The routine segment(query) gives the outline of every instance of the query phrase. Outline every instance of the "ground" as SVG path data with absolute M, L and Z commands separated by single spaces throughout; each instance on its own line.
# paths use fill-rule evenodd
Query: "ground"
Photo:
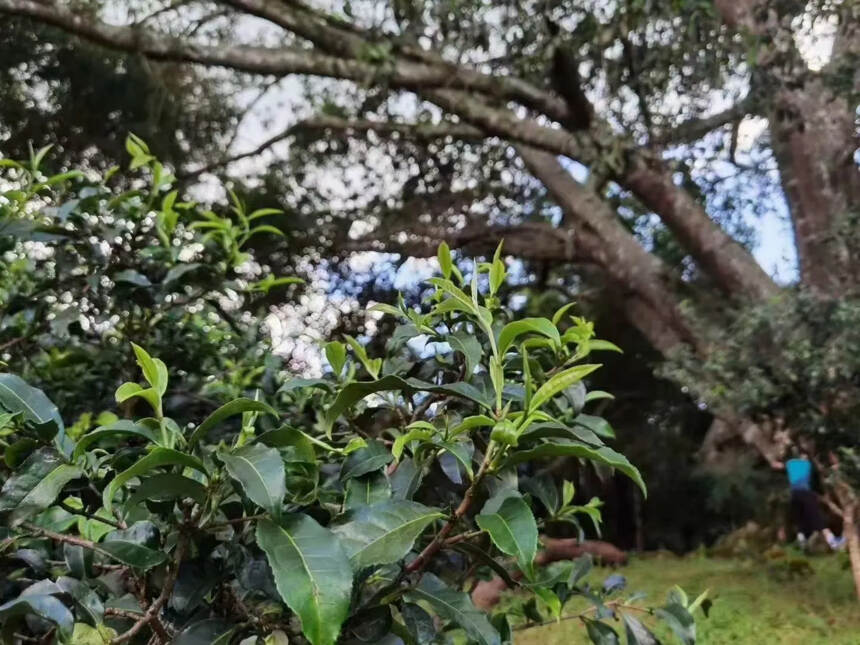
M 682 558 L 666 555 L 634 559 L 629 566 L 618 571 L 628 578 L 628 591 L 647 591 L 649 599 L 661 600 L 672 584 L 678 584 L 692 596 L 708 588 L 714 601 L 709 617 L 697 614 L 699 645 L 747 644 L 771 645 L 860 645 L 860 610 L 844 554 L 805 558 L 790 555 L 773 563 L 692 556 Z M 579 620 L 568 620 L 542 627 L 516 632 L 515 645 L 574 645 L 588 642 Z M 573 614 L 587 606 L 574 598 L 566 605 L 563 614 Z M 597 570 L 593 577 L 598 584 L 601 576 L 609 575 L 612 570 Z M 665 644 L 678 642 L 662 632 L 657 632 Z

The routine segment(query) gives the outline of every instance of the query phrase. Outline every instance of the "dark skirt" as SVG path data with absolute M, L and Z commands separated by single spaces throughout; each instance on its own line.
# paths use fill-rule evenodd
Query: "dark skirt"
M 791 499 L 790 503 L 792 520 L 797 530 L 805 536 L 809 536 L 828 527 L 827 522 L 821 507 L 821 503 L 817 494 L 810 490 L 796 489 L 791 491 Z

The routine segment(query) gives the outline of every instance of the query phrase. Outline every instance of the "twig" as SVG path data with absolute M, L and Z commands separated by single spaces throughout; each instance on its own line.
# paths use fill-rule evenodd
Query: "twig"
M 215 529 L 242 523 L 254 521 L 265 518 L 266 514 L 258 514 L 260 515 L 255 515 L 243 517 L 207 525 L 202 527 L 204 530 Z
M 533 622 L 513 627 L 512 631 L 520 631 L 552 624 L 563 621 L 581 619 L 598 609 L 595 605 L 585 610 L 576 614 L 567 615 L 539 622 Z M 626 604 L 620 601 L 611 601 L 604 604 L 604 607 L 616 609 L 623 609 L 650 614 L 653 612 L 649 609 Z
M 472 500 L 477 489 L 487 472 L 492 461 L 494 444 L 491 442 L 484 456 L 477 474 L 466 491 L 461 502 L 442 529 L 419 555 L 416 559 L 411 562 L 405 569 L 406 574 L 422 570 L 433 556 L 442 548 L 455 525 L 468 511 L 471 506 Z
M 459 543 L 479 536 L 483 534 L 483 530 L 476 530 L 462 533 L 450 538 L 446 539 L 443 544 L 443 548 L 447 548 L 455 545 Z
M 111 641 L 115 645 L 129 641 L 145 626 L 150 623 L 162 643 L 169 643 L 170 637 L 158 618 L 158 614 L 171 596 L 188 543 L 188 536 L 181 531 L 175 555 L 173 567 L 169 570 L 163 585 L 161 594 L 150 606 L 142 617 L 128 630 Z
M 127 528 L 114 520 L 94 515 L 82 510 L 76 509 L 64 502 L 60 502 L 60 507 L 72 514 L 82 516 L 86 518 L 104 523 L 119 529 Z

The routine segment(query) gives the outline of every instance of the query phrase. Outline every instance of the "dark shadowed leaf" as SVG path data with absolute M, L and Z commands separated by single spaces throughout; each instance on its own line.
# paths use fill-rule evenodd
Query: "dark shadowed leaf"
M 32 453 L 12 476 L 4 484 L 0 492 L 0 513 L 12 512 L 10 522 L 14 524 L 42 511 L 53 503 L 65 485 L 82 474 L 81 470 L 69 464 L 52 448 L 42 448 Z
M 189 450 L 213 429 L 227 418 L 246 412 L 263 412 L 277 417 L 277 412 L 266 403 L 246 398 L 238 398 L 220 407 L 207 417 L 194 431 L 189 440 Z
M 390 478 L 392 490 L 392 496 L 397 499 L 411 499 L 420 486 L 423 476 L 423 469 L 417 466 L 412 459 L 408 458 L 401 461 Z
M 314 645 L 332 645 L 337 641 L 341 626 L 349 612 L 352 583 L 352 570 L 348 559 L 337 537 L 307 515 L 295 514 L 284 518 L 279 524 L 263 519 L 257 523 L 256 539 L 259 546 L 265 552 L 272 570 L 278 591 L 286 603 L 301 619 L 303 635 Z
M 540 444 L 532 448 L 515 452 L 504 461 L 501 467 L 506 467 L 544 457 L 573 456 L 610 466 L 622 472 L 632 479 L 645 494 L 646 487 L 638 470 L 621 454 L 605 446 L 598 448 L 576 441 L 559 441 Z
M 343 463 L 340 476 L 342 480 L 361 476 L 380 469 L 393 460 L 393 456 L 383 443 L 377 440 L 370 440 L 366 446 L 350 454 Z
M 432 617 L 422 608 L 419 605 L 411 603 L 404 603 L 400 609 L 407 630 L 414 640 L 417 645 L 426 645 L 432 642 L 436 635 L 436 628 Z
M 363 610 L 351 617 L 347 625 L 346 633 L 360 642 L 377 644 L 388 634 L 393 622 L 389 607 L 385 605 Z
M 532 477 L 526 480 L 523 485 L 524 490 L 539 499 L 550 514 L 554 513 L 560 508 L 560 501 L 557 487 L 552 477 L 545 474 L 538 476 Z
M 422 601 L 428 603 L 438 615 L 464 629 L 471 640 L 480 645 L 501 645 L 501 640 L 498 633 L 490 623 L 486 615 L 475 607 L 467 594 L 447 587 L 441 580 L 431 573 L 425 573 L 418 586 L 410 591 L 406 596 L 407 600 L 414 602 Z
M 586 627 L 587 633 L 591 641 L 596 645 L 620 645 L 620 640 L 614 629 L 609 625 L 600 621 L 590 620 L 586 620 Z
M 30 614 L 36 615 L 56 625 L 63 639 L 68 640 L 72 635 L 74 628 L 74 619 L 72 614 L 66 606 L 58 599 L 50 595 L 23 595 L 4 604 L 0 605 L 0 622 L 4 622 L 10 618 Z
M 70 577 L 60 576 L 56 582 L 57 586 L 74 599 L 78 613 L 79 618 L 86 618 L 89 623 L 96 624 L 102 622 L 104 615 L 104 606 L 98 594 L 86 583 Z
M 167 558 L 163 552 L 154 550 L 133 542 L 125 540 L 110 540 L 99 544 L 99 550 L 110 556 L 112 558 L 122 563 L 141 570 L 146 570 L 164 562 Z
M 174 499 L 190 498 L 203 505 L 206 498 L 206 487 L 191 478 L 172 473 L 163 473 L 143 480 L 127 502 L 128 505 L 133 505 L 145 500 L 165 501 Z
M 173 640 L 171 645 L 214 645 L 217 643 L 221 643 L 224 638 L 229 636 L 236 628 L 220 618 L 210 618 L 198 621 L 192 623 L 179 632 Z
M 479 546 L 468 541 L 464 541 L 455 545 L 454 549 L 471 557 L 492 569 L 499 577 L 503 579 L 509 588 L 514 588 L 518 586 L 518 582 L 512 578 L 511 573 L 507 569 L 503 563 L 497 560 Z

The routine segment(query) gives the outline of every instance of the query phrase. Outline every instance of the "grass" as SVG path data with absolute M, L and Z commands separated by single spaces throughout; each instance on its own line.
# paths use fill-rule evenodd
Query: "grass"
M 748 561 L 690 556 L 685 558 L 663 555 L 635 559 L 626 568 L 619 570 L 628 580 L 627 592 L 642 591 L 648 593 L 645 603 L 660 604 L 671 585 L 678 584 L 692 597 L 707 588 L 714 603 L 708 618 L 697 612 L 698 643 L 705 645 L 741 644 L 772 645 L 860 645 L 860 612 L 849 571 L 844 566 L 845 554 L 814 557 L 808 560 L 811 569 L 788 577 L 785 565 L 779 567 L 760 561 Z M 588 642 L 580 620 L 569 620 L 516 632 L 515 645 L 574 645 Z M 580 599 L 571 599 L 564 608 L 563 615 L 575 614 L 588 606 Z M 654 630 L 665 644 L 678 642 L 657 625 Z M 612 571 L 607 569 L 592 575 L 594 585 Z

